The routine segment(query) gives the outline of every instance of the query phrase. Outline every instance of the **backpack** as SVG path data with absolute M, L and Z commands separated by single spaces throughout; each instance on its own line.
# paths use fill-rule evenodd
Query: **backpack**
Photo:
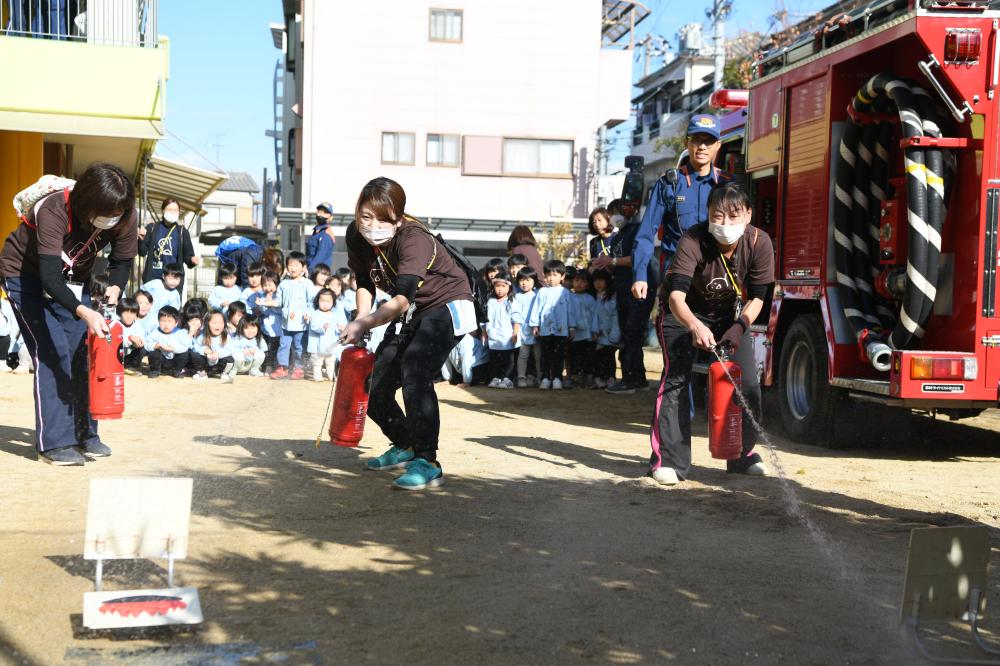
M 13 199 L 12 204 L 19 219 L 30 226 L 27 215 L 42 199 L 55 192 L 62 191 L 68 196 L 68 191 L 72 190 L 76 181 L 71 179 L 53 175 L 43 175 L 38 181 L 17 193 Z
M 469 282 L 477 323 L 484 323 L 488 321 L 487 311 L 490 297 L 489 290 L 474 266 L 466 256 L 456 248 L 451 245 L 438 233 L 433 237 L 441 243 L 455 262 L 466 275 Z

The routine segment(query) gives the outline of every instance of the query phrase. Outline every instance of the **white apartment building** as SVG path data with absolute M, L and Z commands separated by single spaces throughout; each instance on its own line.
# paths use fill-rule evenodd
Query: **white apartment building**
M 470 254 L 494 256 L 514 225 L 522 223 L 542 228 L 556 220 L 571 220 L 581 230 L 596 199 L 598 168 L 596 150 L 599 129 L 629 120 L 632 59 L 630 29 L 649 13 L 636 13 L 636 4 L 609 0 L 433 0 L 367 0 L 361 4 L 330 0 L 284 0 L 285 25 L 271 25 L 275 41 L 284 51 L 283 71 L 276 72 L 276 119 L 274 131 L 280 186 L 277 217 L 283 246 L 290 249 L 303 241 L 316 203 L 331 201 L 341 228 L 350 222 L 359 191 L 369 179 L 382 175 L 398 181 L 408 193 L 408 212 L 429 221 Z
M 666 169 L 674 167 L 680 154 L 669 140 L 684 136 L 691 114 L 708 112 L 708 101 L 712 91 L 712 80 L 714 72 L 714 60 L 710 48 L 702 45 L 699 24 L 689 24 L 682 31 L 676 56 L 659 69 L 641 78 L 634 85 L 642 91 L 631 100 L 635 106 L 636 120 L 633 130 L 631 154 L 641 156 L 645 159 L 644 178 L 647 191 Z

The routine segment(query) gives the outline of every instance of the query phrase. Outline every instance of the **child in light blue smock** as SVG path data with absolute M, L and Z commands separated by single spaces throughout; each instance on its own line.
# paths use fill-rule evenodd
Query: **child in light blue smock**
M 256 294 L 261 296 L 264 292 L 262 284 L 265 271 L 262 263 L 254 262 L 248 267 L 247 276 L 248 286 L 242 290 L 240 297 L 240 301 L 247 305 L 248 311 L 252 311 L 250 304 L 250 297 Z
M 307 347 L 312 363 L 314 381 L 324 381 L 323 372 L 325 366 L 328 380 L 335 380 L 336 366 L 343 348 L 339 341 L 340 333 L 348 323 L 342 312 L 335 308 L 335 295 L 330 289 L 321 288 L 314 298 L 314 308 L 310 314 L 309 323 L 309 333 Z
M 234 361 L 236 374 L 245 374 L 256 377 L 263 376 L 261 369 L 266 357 L 267 346 L 262 335 L 257 315 L 251 312 L 245 315 L 238 323 L 236 334 L 231 340 L 231 345 Z
M 304 255 L 300 252 L 292 251 L 286 259 L 286 269 L 287 277 L 279 283 L 276 299 L 282 310 L 282 333 L 278 351 L 277 368 L 271 375 L 271 379 L 281 379 L 289 376 L 293 379 L 302 379 L 304 375 L 302 361 L 308 324 L 306 316 L 312 308 L 310 294 L 314 284 L 305 276 L 306 266 Z M 287 372 L 291 362 L 292 372 Z M 291 355 L 294 348 L 295 356 Z
M 567 374 L 579 388 L 591 388 L 593 384 L 593 372 L 591 366 L 593 360 L 594 344 L 592 337 L 592 322 L 596 308 L 596 301 L 588 270 L 578 270 L 573 277 L 571 298 L 570 321 L 569 365 Z
M 219 377 L 222 383 L 232 383 L 235 372 L 235 360 L 233 354 L 232 342 L 228 332 L 225 317 L 220 311 L 211 311 L 205 317 L 201 332 L 195 341 L 192 350 L 195 366 L 197 370 L 195 378 L 200 379 L 211 377 Z
M 538 294 L 538 277 L 535 270 L 526 265 L 519 270 L 517 277 L 519 292 L 514 295 L 515 311 L 515 321 L 521 324 L 520 333 L 520 345 L 517 361 L 517 388 L 524 388 L 534 385 L 541 368 L 541 348 L 532 332 L 532 328 L 528 323 L 532 314 Z M 533 366 L 529 368 L 529 361 L 533 362 Z
M 240 301 L 242 295 L 242 291 L 236 284 L 237 280 L 236 267 L 231 264 L 222 264 L 218 270 L 220 283 L 215 286 L 210 293 L 208 300 L 210 307 L 217 310 L 226 310 L 232 302 Z
M 544 263 L 546 286 L 539 290 L 529 321 L 533 333 L 538 339 L 541 346 L 541 374 L 539 389 L 563 389 L 561 379 L 570 327 L 570 292 L 561 285 L 566 272 L 564 263 L 555 259 Z
M 187 363 L 192 342 L 188 334 L 185 330 L 177 328 L 180 316 L 178 310 L 172 306 L 165 306 L 159 310 L 157 319 L 158 327 L 146 335 L 145 344 L 149 365 L 148 377 L 153 378 L 159 377 L 162 369 L 176 377 L 182 376 L 182 371 Z
M 477 331 L 465 335 L 451 351 L 441 369 L 441 373 L 444 380 L 462 387 L 472 386 L 486 382 L 489 370 L 489 353 L 480 338 L 481 333 Z
M 612 385 L 615 380 L 615 352 L 621 345 L 621 335 L 612 276 L 607 271 L 599 270 L 594 273 L 592 278 L 596 297 L 595 307 L 592 322 L 592 339 L 595 343 L 592 367 L 595 387 L 600 388 Z
M 280 303 L 277 299 L 277 292 L 279 279 L 276 273 L 267 270 L 262 280 L 262 293 L 255 293 L 250 296 L 247 309 L 258 317 L 262 335 L 267 347 L 267 352 L 263 367 L 264 373 L 269 373 L 277 368 L 277 353 L 280 342 L 282 330 L 281 324 L 282 318 Z
M 158 325 L 158 313 L 164 306 L 170 306 L 180 311 L 181 305 L 181 295 L 178 289 L 182 279 L 182 269 L 178 263 L 169 263 L 164 266 L 162 273 L 162 278 L 151 280 L 142 285 L 142 290 L 151 295 L 152 301 L 150 313 L 154 318 L 144 327 L 149 332 Z
M 488 387 L 509 389 L 514 388 L 513 380 L 515 371 L 515 351 L 519 344 L 519 335 L 521 324 L 518 320 L 516 305 L 508 298 L 511 288 L 511 282 L 505 273 L 498 273 L 492 280 L 493 298 L 488 302 L 486 331 L 488 348 L 490 353 L 491 369 L 492 378 Z

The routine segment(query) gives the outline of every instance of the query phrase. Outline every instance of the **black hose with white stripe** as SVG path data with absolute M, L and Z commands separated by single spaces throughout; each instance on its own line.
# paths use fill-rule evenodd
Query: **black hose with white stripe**
M 898 349 L 911 347 L 924 335 L 926 323 L 932 312 L 938 278 L 942 231 L 946 210 L 946 183 L 951 177 L 949 155 L 936 148 L 907 147 L 903 150 L 907 192 L 907 223 L 910 230 L 906 273 L 907 280 L 898 317 L 874 291 L 873 283 L 880 270 L 878 251 L 881 204 L 889 197 L 889 157 L 892 128 L 889 122 L 863 123 L 852 118 L 846 126 L 839 146 L 835 169 L 834 231 L 836 275 L 845 316 L 877 370 L 888 370 L 890 347 Z M 926 91 L 887 74 L 880 74 L 869 79 L 852 100 L 853 109 L 860 112 L 887 111 L 890 105 L 897 109 L 903 138 L 941 137 L 936 110 Z M 879 331 L 890 328 L 887 341 Z

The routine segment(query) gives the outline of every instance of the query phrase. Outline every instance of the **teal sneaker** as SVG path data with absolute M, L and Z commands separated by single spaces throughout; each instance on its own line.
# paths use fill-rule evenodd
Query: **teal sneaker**
M 391 446 L 390 449 L 378 457 L 370 459 L 366 462 L 367 469 L 372 470 L 388 470 L 406 466 L 414 457 L 412 450 L 402 448 L 395 446 Z
M 423 459 L 414 459 L 406 468 L 406 472 L 392 483 L 394 488 L 405 490 L 420 490 L 440 486 L 443 482 L 443 471 L 438 465 Z

